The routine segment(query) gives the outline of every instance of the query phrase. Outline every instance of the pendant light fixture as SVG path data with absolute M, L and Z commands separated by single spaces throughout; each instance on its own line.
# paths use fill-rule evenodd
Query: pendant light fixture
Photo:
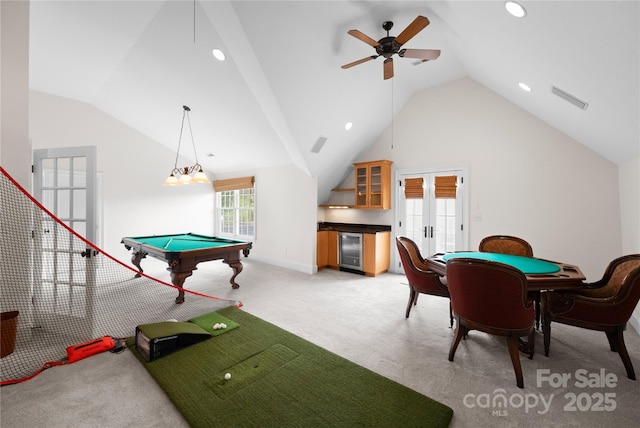
M 196 150 L 189 116 L 190 108 L 187 106 L 183 106 L 183 114 L 175 163 L 174 164 L 174 168 L 163 184 L 166 186 L 174 186 L 191 184 L 196 183 L 211 183 L 198 162 Z M 179 156 L 182 136 L 184 127 L 185 117 L 186 117 L 188 124 L 196 163 L 194 165 L 178 168 L 177 164 Z

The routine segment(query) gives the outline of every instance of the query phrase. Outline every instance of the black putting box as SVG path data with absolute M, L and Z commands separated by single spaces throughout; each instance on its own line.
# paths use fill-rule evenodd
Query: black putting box
M 179 322 L 168 321 L 156 323 L 136 326 L 135 344 L 137 351 L 148 361 L 152 361 L 178 350 L 202 341 L 211 337 L 212 335 L 194 323 L 188 322 Z

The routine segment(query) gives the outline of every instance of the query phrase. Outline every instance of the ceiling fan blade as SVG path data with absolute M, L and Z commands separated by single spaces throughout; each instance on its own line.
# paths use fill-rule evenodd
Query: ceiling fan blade
M 407 42 L 428 25 L 429 25 L 429 20 L 423 16 L 419 16 L 396 37 L 396 41 L 399 45 L 403 45 Z
M 383 67 L 384 67 L 384 79 L 386 80 L 394 77 L 393 59 L 391 58 L 387 58 L 389 59 L 385 59 Z
M 347 33 L 360 40 L 368 44 L 373 47 L 377 47 L 379 44 L 377 41 L 371 38 L 358 30 L 354 29 L 352 29 L 347 32 Z
M 341 66 L 342 69 L 346 69 L 360 64 L 368 61 L 376 59 L 379 56 L 374 55 L 372 56 L 366 57 L 364 58 L 345 65 Z
M 404 49 L 399 52 L 399 57 L 413 58 L 425 60 L 433 60 L 437 59 L 440 55 L 441 51 L 439 50 L 423 49 Z

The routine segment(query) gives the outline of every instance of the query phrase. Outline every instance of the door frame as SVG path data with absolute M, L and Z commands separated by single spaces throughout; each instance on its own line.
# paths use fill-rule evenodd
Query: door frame
M 431 167 L 396 170 L 394 174 L 395 185 L 393 186 L 395 193 L 395 200 L 393 236 L 391 252 L 392 255 L 390 272 L 403 274 L 404 270 L 400 264 L 400 259 L 396 248 L 395 239 L 398 235 L 398 227 L 400 220 L 400 204 L 401 194 L 400 190 L 401 182 L 401 176 L 408 175 L 420 175 L 439 174 L 462 171 L 462 176 L 464 180 L 463 187 L 461 222 L 463 228 L 462 233 L 462 241 L 459 250 L 467 250 L 469 241 L 470 220 L 469 211 L 469 186 L 470 182 L 468 165 L 456 165 L 447 167 Z M 428 256 L 428 254 L 423 254 L 423 256 Z

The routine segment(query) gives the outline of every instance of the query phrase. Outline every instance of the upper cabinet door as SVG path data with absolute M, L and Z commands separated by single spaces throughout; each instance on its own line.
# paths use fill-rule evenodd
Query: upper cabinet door
M 355 163 L 355 207 L 361 209 L 391 209 L 391 161 L 383 160 L 378 161 Z

